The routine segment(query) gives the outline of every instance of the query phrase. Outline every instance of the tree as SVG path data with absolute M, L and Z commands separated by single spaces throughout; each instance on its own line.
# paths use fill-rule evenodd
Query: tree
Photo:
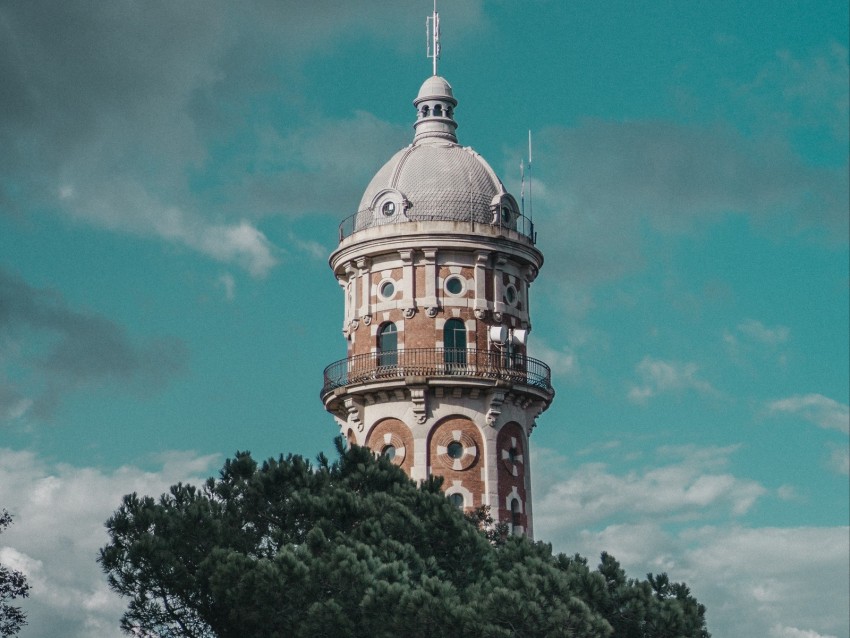
M 645 636 L 709 637 L 704 627 L 704 610 L 682 585 L 670 584 L 664 575 L 645 581 L 628 580 L 604 555 L 600 571 L 590 571 L 584 559 L 553 554 L 549 545 L 486 530 L 486 511 L 467 518 L 442 495 L 439 479 L 416 485 L 398 468 L 357 445 L 345 450 L 339 442 L 340 459 L 332 464 L 322 455 L 315 466 L 298 455 L 257 463 L 245 452 L 226 462 L 218 479 L 210 479 L 200 488 L 179 483 L 158 499 L 130 494 L 107 523 L 110 540 L 98 557 L 112 588 L 130 599 L 121 627 L 136 636 L 227 638 L 232 636 L 376 638 L 449 638 L 473 635 L 494 638 Z M 668 616 L 685 619 L 669 632 L 665 626 Z
M 26 598 L 29 594 L 29 586 L 24 575 L 19 571 L 10 569 L 0 564 L 0 636 L 14 636 L 26 622 L 26 614 L 19 608 L 8 603 L 17 598 Z M 0 512 L 0 534 L 12 523 L 12 517 L 7 510 L 3 509 Z

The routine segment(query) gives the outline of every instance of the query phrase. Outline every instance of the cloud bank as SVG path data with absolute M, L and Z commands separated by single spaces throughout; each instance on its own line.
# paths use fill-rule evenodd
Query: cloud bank
M 22 419 L 49 420 L 64 396 L 83 387 L 118 384 L 136 392 L 147 392 L 157 388 L 184 370 L 188 356 L 185 345 L 177 339 L 162 338 L 136 343 L 122 326 L 100 315 L 73 309 L 54 290 L 34 288 L 22 279 L 0 268 L 0 365 L 0 423 Z

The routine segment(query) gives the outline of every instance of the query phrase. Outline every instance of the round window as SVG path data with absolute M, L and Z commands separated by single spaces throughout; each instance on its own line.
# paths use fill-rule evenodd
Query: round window
M 395 203 L 391 201 L 387 201 L 381 206 L 381 211 L 384 216 L 389 217 L 394 215 L 396 211 L 396 207 Z
M 458 441 L 452 441 L 447 447 L 447 453 L 450 458 L 454 459 L 458 459 L 462 457 L 464 453 L 464 448 L 462 444 Z
M 513 285 L 509 285 L 506 289 L 505 295 L 506 299 L 509 304 L 514 305 L 517 301 L 517 293 L 516 289 Z
M 503 206 L 501 209 L 501 220 L 503 224 L 510 224 L 512 216 L 510 208 Z
M 449 500 L 455 507 L 460 508 L 464 508 L 464 498 L 462 494 L 458 493 L 454 493 L 449 496 Z
M 463 281 L 458 277 L 452 277 L 447 279 L 445 283 L 445 288 L 450 294 L 457 295 L 462 293 L 464 288 Z
M 395 293 L 395 287 L 393 281 L 386 281 L 380 285 L 379 292 L 380 296 L 386 299 L 390 299 Z
M 387 444 L 389 445 L 384 446 L 381 452 L 381 455 L 391 461 L 395 460 L 396 452 L 396 447 L 391 444 Z

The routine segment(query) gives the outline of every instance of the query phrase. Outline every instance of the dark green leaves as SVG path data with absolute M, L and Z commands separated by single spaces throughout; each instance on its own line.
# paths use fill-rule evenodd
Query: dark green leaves
M 581 557 L 552 556 L 551 546 L 505 535 L 503 530 L 484 532 L 488 519 L 486 511 L 466 518 L 442 495 L 439 479 L 415 485 L 401 470 L 363 448 L 342 449 L 335 464 L 321 457 L 316 467 L 297 455 L 257 463 L 245 452 L 226 462 L 218 479 L 209 479 L 201 489 L 177 484 L 158 500 L 130 494 L 106 524 L 111 538 L 99 559 L 113 589 L 131 599 L 121 625 L 126 630 L 161 636 L 232 636 L 360 638 L 450 638 L 470 635 L 497 638 L 692 636 L 705 638 L 703 611 L 683 585 L 671 584 L 664 575 L 640 582 L 627 580 L 615 560 L 605 555 L 599 572 L 590 571 Z

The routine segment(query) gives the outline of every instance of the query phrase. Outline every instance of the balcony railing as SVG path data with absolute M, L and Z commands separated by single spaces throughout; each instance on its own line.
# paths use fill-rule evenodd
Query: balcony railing
M 532 220 L 521 214 L 513 213 L 504 219 L 497 210 L 488 210 L 485 204 L 483 212 L 481 206 L 469 206 L 465 211 L 462 207 L 453 211 L 431 210 L 423 206 L 423 210 L 417 212 L 411 209 L 390 217 L 385 217 L 367 208 L 345 218 L 339 225 L 339 242 L 356 232 L 379 226 L 425 221 L 446 221 L 461 222 L 514 231 L 529 240 L 532 244 L 536 243 L 536 235 Z M 404 232 L 401 228 L 398 232 Z
M 370 353 L 351 357 L 333 363 L 325 369 L 322 396 L 337 388 L 354 384 L 415 376 L 422 377 L 450 377 L 501 380 L 514 384 L 520 384 L 541 389 L 548 392 L 552 390 L 550 368 L 543 362 L 523 355 L 484 351 L 475 349 L 416 348 L 395 351 Z

